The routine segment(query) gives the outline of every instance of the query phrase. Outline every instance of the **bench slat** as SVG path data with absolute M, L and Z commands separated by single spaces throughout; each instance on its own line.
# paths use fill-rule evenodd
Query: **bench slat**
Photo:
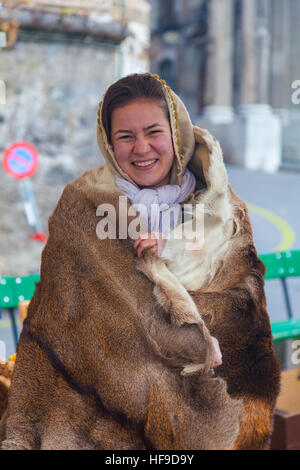
M 300 250 L 294 250 L 290 251 L 278 253 L 263 254 L 258 257 L 262 260 L 266 267 L 265 279 L 276 279 L 300 276 Z
M 13 281 L 14 278 L 7 276 L 3 276 L 1 277 L 0 278 L 0 305 L 2 309 L 8 309 L 15 308 L 17 307 L 14 290 Z
M 30 275 L 28 276 L 22 277 L 18 277 L 14 278 L 14 289 L 17 303 L 21 302 L 25 300 L 31 300 L 33 296 L 36 286 L 35 284 L 40 281 L 40 276 L 38 275 Z
M 288 320 L 284 321 L 276 322 L 271 323 L 273 337 L 273 341 L 276 342 L 285 340 L 292 339 L 300 338 L 300 319 L 291 319 L 293 320 Z

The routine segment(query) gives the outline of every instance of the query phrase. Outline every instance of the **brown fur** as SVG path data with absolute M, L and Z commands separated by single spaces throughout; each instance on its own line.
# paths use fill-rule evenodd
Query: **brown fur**
M 147 278 L 135 271 L 131 244 L 127 241 L 95 241 L 95 216 L 97 204 L 108 201 L 117 207 L 117 195 L 112 190 L 113 184 L 107 171 L 89 172 L 67 188 L 50 223 L 50 237 L 43 256 L 41 285 L 35 295 L 20 343 L 17 366 L 21 364 L 13 385 L 7 420 L 7 436 L 3 448 L 112 448 L 203 449 L 225 448 L 242 449 L 268 449 L 272 415 L 279 388 L 279 368 L 273 352 L 271 331 L 264 294 L 264 268 L 256 253 L 246 206 L 227 185 L 227 178 L 220 147 L 207 132 L 197 129 L 196 134 L 198 141 L 207 144 L 196 151 L 198 162 L 202 160 L 204 186 L 194 197 L 193 203 L 205 203 L 205 242 L 203 251 L 176 258 L 182 246 L 169 244 L 161 259 L 147 252 L 137 267 Z M 219 379 L 210 374 L 191 376 L 204 362 L 206 374 L 212 363 L 213 354 L 210 334 L 218 338 L 223 355 L 223 365 L 216 370 Z M 33 396 L 38 405 L 20 421 L 20 408 L 31 405 Z M 243 408 L 238 436 L 239 402 L 235 399 L 243 399 Z M 70 410 L 79 402 L 76 418 Z M 60 264 L 55 264 L 57 252 L 61 255 Z M 54 403 L 51 398 L 51 389 L 56 390 Z M 65 435 L 64 441 L 57 441 L 57 435 Z M 121 382 L 127 391 L 121 393 Z M 88 349 L 84 338 L 89 338 Z M 38 349 L 41 357 L 36 361 Z
M 155 284 L 153 292 L 165 316 L 169 316 L 171 323 L 195 322 L 197 327 L 204 320 L 211 335 L 215 336 L 219 341 L 223 355 L 223 365 L 215 371 L 225 379 L 231 396 L 241 398 L 244 403 L 244 412 L 241 419 L 241 432 L 235 448 L 261 449 L 266 447 L 266 440 L 261 433 L 257 434 L 253 426 L 246 431 L 245 424 L 248 418 L 248 400 L 260 409 L 261 401 L 265 403 L 265 412 L 261 418 L 261 425 L 265 427 L 270 435 L 270 420 L 279 390 L 280 372 L 273 350 L 271 329 L 266 309 L 264 290 L 264 265 L 259 261 L 253 242 L 252 232 L 245 204 L 236 196 L 228 185 L 228 180 L 219 143 L 207 131 L 192 125 L 190 118 L 183 103 L 168 87 L 166 97 L 169 107 L 173 141 L 176 157 L 171 172 L 170 184 L 181 184 L 186 166 L 192 171 L 196 178 L 196 191 L 190 201 L 195 203 L 202 202 L 205 207 L 204 221 L 205 241 L 203 252 L 199 256 L 194 253 L 183 253 L 183 243 L 168 243 L 162 254 L 165 264 L 157 265 L 152 259 L 150 264 L 144 259 L 140 268 Z M 105 134 L 99 121 L 98 131 L 99 145 L 106 162 L 109 183 L 111 187 L 114 174 L 129 180 L 126 174 L 121 175 L 112 150 L 105 145 Z M 205 349 L 208 345 L 199 327 L 200 337 Z M 196 366 L 197 358 L 190 356 L 193 365 Z M 178 130 L 181 138 L 178 144 Z
M 202 371 L 207 373 L 214 363 L 215 357 L 215 352 L 211 336 L 196 306 L 185 289 L 172 274 L 167 268 L 163 260 L 157 257 L 148 250 L 144 253 L 143 258 L 137 260 L 136 265 L 139 271 L 143 272 L 147 277 L 155 283 L 153 292 L 157 303 L 162 309 L 164 313 L 169 315 L 171 324 L 181 327 L 184 325 L 195 325 L 199 328 L 202 339 L 200 343 L 203 349 L 203 363 L 197 363 L 197 356 L 193 353 L 193 345 L 190 356 L 191 360 L 193 355 L 196 363 L 188 362 L 188 356 L 181 365 L 183 368 L 182 375 L 186 375 Z M 171 346 L 168 332 L 164 332 L 169 349 Z M 174 342 L 175 350 L 180 348 L 178 340 Z
M 244 400 L 244 411 L 241 423 L 239 436 L 233 446 L 232 450 L 246 450 L 251 449 L 268 450 L 270 446 L 270 431 L 272 423 L 272 416 L 270 412 L 270 404 L 265 400 L 249 398 Z
M 3 414 L 7 407 L 8 393 L 11 383 L 11 379 L 13 371 L 14 365 L 14 363 L 9 361 L 5 361 L 1 362 L 0 360 L 0 421 L 1 419 Z
M 266 310 L 266 304 L 264 290 L 264 266 L 258 258 L 253 243 L 251 228 L 245 204 L 230 190 L 232 202 L 236 205 L 235 213 L 240 227 L 238 235 L 235 240 L 234 248 L 224 258 L 213 280 L 203 288 L 189 293 L 202 317 L 206 321 L 210 334 L 218 338 L 223 356 L 223 365 L 216 370 L 216 374 L 226 378 L 229 393 L 234 397 L 243 399 L 244 403 L 239 436 L 232 449 L 268 449 L 270 441 L 272 417 L 280 385 L 280 371 L 273 352 L 272 337 L 269 319 Z M 168 299 L 157 296 L 161 304 L 166 310 L 174 308 L 175 298 L 171 288 L 167 294 L 173 300 L 173 304 L 168 305 Z
M 280 370 L 274 354 L 270 321 L 266 311 L 266 302 L 264 290 L 264 279 L 265 267 L 258 257 L 253 244 L 252 232 L 246 206 L 231 190 L 231 197 L 234 204 L 240 228 L 234 248 L 228 253 L 211 284 L 198 292 L 192 292 L 191 296 L 204 317 L 211 334 L 218 338 L 223 356 L 223 365 L 217 369 L 217 374 L 222 377 L 226 377 L 229 393 L 233 396 L 244 400 L 244 412 L 242 417 L 240 435 L 235 445 L 236 449 L 267 449 L 270 437 L 272 416 L 277 397 L 280 390 Z
M 95 238 L 97 204 L 108 202 L 116 206 L 118 197 L 112 190 L 113 182 L 107 170 L 91 171 L 67 187 L 50 222 L 50 238 L 43 255 L 41 284 L 35 294 L 20 342 L 10 402 L 2 427 L 2 435 L 7 433 L 3 448 L 71 448 L 140 449 L 149 448 L 168 449 L 209 448 L 266 449 L 270 438 L 272 413 L 279 390 L 279 368 L 274 355 L 270 324 L 266 309 L 264 289 L 264 267 L 257 256 L 246 206 L 229 187 L 226 198 L 214 197 L 209 179 L 209 165 L 203 165 L 207 191 L 200 190 L 199 195 L 209 203 L 206 222 L 208 233 L 221 223 L 226 245 L 222 252 L 222 242 L 208 249 L 209 255 L 198 261 L 197 276 L 192 272 L 181 279 L 177 278 L 176 263 L 173 259 L 155 260 L 145 257 L 140 268 L 155 283 L 153 303 L 153 283 L 135 270 L 131 244 L 126 240 L 100 241 Z M 190 364 L 210 363 L 210 334 L 218 338 L 223 356 L 223 365 L 215 370 L 218 378 L 201 375 L 184 377 L 179 373 Z M 230 224 L 215 213 L 223 213 L 224 202 L 229 208 Z M 237 419 L 240 408 L 236 399 L 243 401 L 239 436 Z M 224 177 L 212 183 L 224 189 Z M 217 428 L 221 436 L 217 443 L 212 430 Z M 217 393 L 207 393 L 214 387 Z M 64 436 L 64 440 L 57 440 L 58 435 Z M 213 237 L 206 236 L 210 244 Z M 56 263 L 58 252 L 61 260 Z
M 89 171 L 75 182 L 67 186 L 49 223 L 49 239 L 42 255 L 41 279 L 29 308 L 19 342 L 5 425 L 5 438 L 2 449 L 222 449 L 232 447 L 238 435 L 239 425 L 240 403 L 228 395 L 225 380 L 212 375 L 184 377 L 180 373 L 183 365 L 192 361 L 203 363 L 207 353 L 201 329 L 196 325 L 176 325 L 153 301 L 153 284 L 135 269 L 133 252 L 129 240 L 98 240 L 96 236 L 96 207 L 103 202 L 118 205 L 118 194 L 102 189 L 103 170 Z
M 207 159 L 207 153 L 200 146 L 198 157 L 202 161 L 203 175 L 206 183 L 204 189 L 193 196 L 193 204 L 203 203 L 205 210 L 205 235 L 203 249 L 185 253 L 184 243 L 170 240 L 160 259 L 151 253 L 145 253 L 142 259 L 138 261 L 138 269 L 155 283 L 154 294 L 158 302 L 177 324 L 196 323 L 201 327 L 205 318 L 209 329 L 205 328 L 203 338 L 208 348 L 209 342 L 207 337 L 211 334 L 219 340 L 224 364 L 216 372 L 227 379 L 230 392 L 233 396 L 244 399 L 244 412 L 241 419 L 240 434 L 235 444 L 235 449 L 267 449 L 271 430 L 271 419 L 279 389 L 279 367 L 274 355 L 271 330 L 266 308 L 264 289 L 264 266 L 258 258 L 254 246 L 251 226 L 246 206 L 227 185 L 227 177 L 219 144 L 205 131 L 198 129 L 198 140 L 205 142 L 210 153 L 210 165 Z M 191 373 L 199 373 L 195 358 L 193 362 L 182 370 Z M 206 370 L 213 364 L 206 360 Z

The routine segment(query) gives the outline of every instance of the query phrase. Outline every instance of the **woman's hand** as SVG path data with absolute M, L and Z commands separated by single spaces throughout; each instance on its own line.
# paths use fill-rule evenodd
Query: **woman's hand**
M 151 249 L 152 252 L 158 256 L 160 256 L 166 244 L 167 240 L 162 238 L 162 234 L 160 233 L 142 233 L 139 237 L 134 243 L 134 248 L 139 259 L 142 255 L 142 254 L 145 249 Z

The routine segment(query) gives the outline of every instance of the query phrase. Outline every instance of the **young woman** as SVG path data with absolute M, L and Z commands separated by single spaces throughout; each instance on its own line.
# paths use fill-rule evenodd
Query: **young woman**
M 271 332 L 264 295 L 264 267 L 257 257 L 246 206 L 234 193 L 228 184 L 219 144 L 205 131 L 193 126 L 182 102 L 159 77 L 148 74 L 136 74 L 117 81 L 109 88 L 99 106 L 98 123 L 98 142 L 106 162 L 104 167 L 86 172 L 82 177 L 67 186 L 49 223 L 49 239 L 42 256 L 41 281 L 37 288 L 20 338 L 8 409 L 2 427 L 4 449 L 263 449 L 268 449 L 273 409 L 279 389 L 279 369 L 273 352 Z M 204 243 L 200 258 L 197 250 L 182 251 L 184 240 L 173 241 L 167 237 L 182 224 L 182 206 L 187 200 L 204 204 Z M 201 328 L 188 318 L 180 323 L 172 322 L 173 306 L 180 313 L 172 279 L 193 305 L 213 336 L 215 356 L 208 373 L 184 373 L 185 365 L 205 362 L 207 351 Z M 137 260 L 144 260 L 150 252 L 152 256 L 172 271 L 168 286 L 169 297 L 154 289 L 152 278 L 137 270 Z

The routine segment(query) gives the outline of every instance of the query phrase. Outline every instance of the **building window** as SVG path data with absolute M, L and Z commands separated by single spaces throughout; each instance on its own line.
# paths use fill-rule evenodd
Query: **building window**
M 175 91 L 176 91 L 176 77 L 175 66 L 174 62 L 170 59 L 164 59 L 159 65 L 159 73 L 160 77 L 164 79 L 171 88 Z
M 175 18 L 175 4 L 174 0 L 162 0 L 159 4 L 159 25 L 161 26 L 165 26 L 173 22 Z

